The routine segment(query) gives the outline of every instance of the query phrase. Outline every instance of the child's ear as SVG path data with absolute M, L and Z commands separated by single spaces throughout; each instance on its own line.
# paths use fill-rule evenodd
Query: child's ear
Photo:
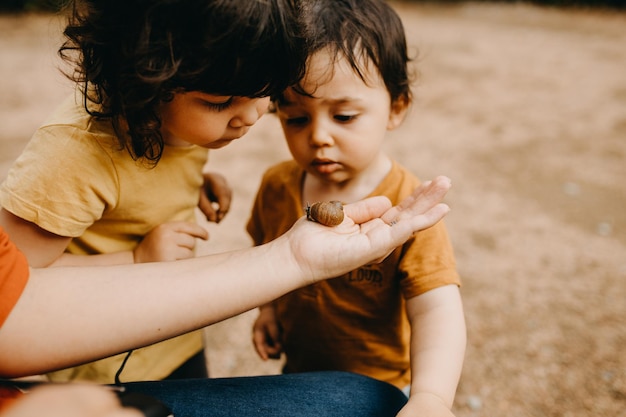
M 402 96 L 397 99 L 391 103 L 391 106 L 389 118 L 387 126 L 387 130 L 392 130 L 398 127 L 403 121 L 408 111 L 410 102 L 408 97 Z

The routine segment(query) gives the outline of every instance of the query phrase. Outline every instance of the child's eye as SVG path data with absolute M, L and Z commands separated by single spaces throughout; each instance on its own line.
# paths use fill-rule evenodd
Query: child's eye
M 295 126 L 299 126 L 303 125 L 308 122 L 308 118 L 306 117 L 287 117 L 289 118 L 285 118 L 285 123 L 288 125 Z
M 357 118 L 357 115 L 356 114 L 352 115 L 342 114 L 338 114 L 340 115 L 335 115 L 334 118 L 338 121 L 343 123 L 352 121 Z
M 231 106 L 233 102 L 233 97 L 230 97 L 229 99 L 223 102 L 216 103 L 216 102 L 209 101 L 205 100 L 204 102 L 206 106 L 217 112 L 223 111 L 224 110 Z

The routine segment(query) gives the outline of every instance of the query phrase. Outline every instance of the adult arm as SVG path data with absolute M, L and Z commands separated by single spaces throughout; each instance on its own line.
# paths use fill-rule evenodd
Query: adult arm
M 448 178 L 441 177 L 417 189 L 413 196 L 394 208 L 385 197 L 374 197 L 345 207 L 346 217 L 341 225 L 331 228 L 301 218 L 286 234 L 265 245 L 219 254 L 173 262 L 95 267 L 77 267 L 32 269 L 30 279 L 20 299 L 0 330 L 0 376 L 13 377 L 41 373 L 95 360 L 131 349 L 148 345 L 198 329 L 233 316 L 268 302 L 290 291 L 326 278 L 340 275 L 374 260 L 381 259 L 412 236 L 415 232 L 432 226 L 448 212 L 448 206 L 440 203 L 450 186 Z

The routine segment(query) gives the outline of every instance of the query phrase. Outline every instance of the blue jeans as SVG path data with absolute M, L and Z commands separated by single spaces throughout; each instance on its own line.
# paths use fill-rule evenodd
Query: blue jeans
M 171 409 L 176 417 L 223 417 L 227 416 L 240 417 L 254 416 L 289 417 L 311 416 L 318 417 L 376 417 L 395 416 L 408 400 L 402 391 L 391 385 L 368 377 L 345 372 L 330 371 L 266 376 L 158 381 L 124 383 L 127 392 L 137 392 L 157 398 Z

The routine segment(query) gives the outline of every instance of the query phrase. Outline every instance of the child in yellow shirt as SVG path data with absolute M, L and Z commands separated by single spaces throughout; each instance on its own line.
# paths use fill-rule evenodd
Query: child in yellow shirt
M 106 265 L 168 261 L 193 257 L 196 239 L 208 239 L 208 232 L 195 221 L 198 206 L 209 220 L 218 221 L 228 209 L 231 197 L 220 178 L 203 173 L 209 149 L 218 149 L 243 136 L 266 111 L 270 97 L 300 79 L 306 54 L 294 5 L 291 0 L 254 1 L 160 0 L 148 1 L 134 0 L 122 1 L 76 0 L 70 7 L 71 15 L 64 32 L 66 39 L 59 52 L 74 67 L 69 72 L 76 84 L 77 92 L 66 99 L 35 134 L 0 186 L 0 223 L 27 257 L 31 266 Z M 85 380 L 110 384 L 123 365 L 122 380 L 147 380 L 206 376 L 201 332 L 197 331 L 132 352 L 124 367 L 124 354 L 48 375 L 54 381 Z

